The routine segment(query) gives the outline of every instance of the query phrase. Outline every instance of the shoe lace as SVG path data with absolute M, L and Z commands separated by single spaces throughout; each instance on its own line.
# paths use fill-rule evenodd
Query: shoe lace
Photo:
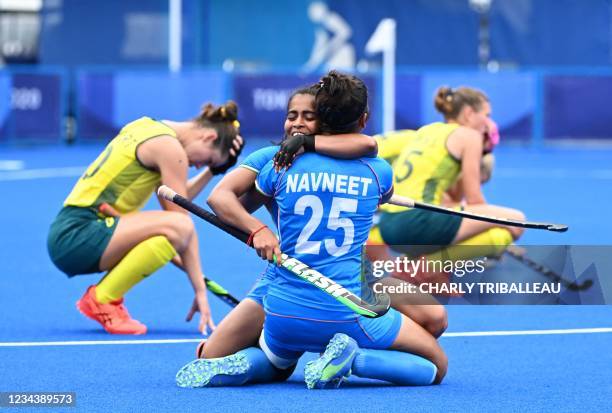
M 124 303 L 121 303 L 114 306 L 115 308 L 115 316 L 120 319 L 123 320 L 127 320 L 131 318 L 126 308 L 123 304 Z
M 98 312 L 98 316 L 103 320 L 104 324 L 112 324 L 118 321 L 124 321 L 130 319 L 130 316 L 125 307 L 122 303 L 114 304 L 111 303 L 103 305 L 105 306 Z

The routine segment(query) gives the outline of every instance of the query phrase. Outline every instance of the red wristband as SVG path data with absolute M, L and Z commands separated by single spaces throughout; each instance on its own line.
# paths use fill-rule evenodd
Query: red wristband
M 248 246 L 252 246 L 253 239 L 256 234 L 265 228 L 268 228 L 267 225 L 264 225 L 252 232 L 247 240 L 247 244 Z

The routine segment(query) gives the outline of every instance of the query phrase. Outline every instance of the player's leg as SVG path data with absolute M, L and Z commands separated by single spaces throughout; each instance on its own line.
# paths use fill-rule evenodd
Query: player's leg
M 439 385 L 446 374 L 448 365 L 448 358 L 439 344 L 432 336 L 419 325 L 407 317 L 402 315 L 401 326 L 395 339 L 389 348 L 391 350 L 395 350 L 413 355 L 421 356 L 435 366 L 435 380 L 432 382 Z M 431 370 L 429 365 L 420 360 L 417 366 L 420 373 Z M 411 365 L 410 362 L 407 367 Z
M 121 216 L 114 232 L 100 260 L 100 270 L 104 271 L 114 267 L 129 251 L 140 243 L 154 236 L 162 236 L 166 237 L 175 250 L 179 253 L 185 249 L 194 231 L 194 225 L 188 215 L 171 211 L 144 211 Z
M 467 219 L 462 219 L 459 227 L 450 245 L 438 251 L 431 253 L 425 257 L 429 260 L 442 260 L 446 259 L 459 260 L 463 260 L 485 256 L 499 256 L 513 241 L 518 239 L 522 234 L 524 230 L 522 228 L 501 226 L 491 223 Z M 466 207 L 467 211 L 507 218 L 521 220 L 525 219 L 524 215 L 519 211 L 513 209 L 491 205 L 473 205 Z
M 237 352 L 246 348 L 256 346 L 263 327 L 265 315 L 264 311 L 261 305 L 252 299 L 247 298 L 243 300 L 221 321 L 208 339 L 198 357 L 207 359 L 223 357 Z
M 288 350 L 280 346 L 278 342 L 269 338 L 267 340 L 262 332 L 259 342 L 260 347 L 250 347 L 228 356 L 216 358 L 197 359 L 189 363 L 179 370 L 176 376 L 177 385 L 181 387 L 203 387 L 226 386 L 237 386 L 249 383 L 261 383 L 278 381 L 280 375 L 286 378 L 290 375 L 303 352 Z
M 278 374 L 276 367 L 272 365 L 262 350 L 256 347 L 250 347 L 234 354 L 219 358 L 205 359 L 199 358 L 189 363 L 180 369 L 176 376 L 176 384 L 181 387 L 206 387 L 229 386 L 238 386 L 250 383 L 265 383 L 275 381 Z
M 360 319 L 359 328 L 335 335 L 332 339 L 321 357 L 308 363 L 305 370 L 305 377 L 308 388 L 336 387 L 351 373 L 361 377 L 383 380 L 402 385 L 431 385 L 437 377 L 438 383 L 446 372 L 446 357 L 436 341 L 427 331 L 393 309 L 384 316 L 376 319 Z
M 202 342 L 197 348 L 196 354 L 197 358 L 214 358 L 226 356 L 247 348 L 257 345 L 264 324 L 265 314 L 263 307 L 263 298 L 267 293 L 270 282 L 275 278 L 276 268 L 270 264 L 256 282 L 245 298 L 223 319 L 206 342 Z
M 269 283 L 273 281 L 277 271 L 274 266 L 270 265 L 259 279 L 243 301 L 226 316 L 209 338 L 207 342 L 203 342 L 197 347 L 196 356 L 200 358 L 213 358 L 226 356 L 250 347 L 257 346 L 263 327 L 265 316 L 263 308 L 263 298 L 267 294 Z M 293 369 L 278 370 L 276 381 L 284 381 L 292 374 Z
M 447 329 L 447 311 L 432 295 L 420 294 L 410 294 L 410 296 L 395 294 L 391 294 L 391 306 L 420 325 L 432 335 L 437 338 Z M 366 249 L 367 258 L 371 261 L 393 261 L 394 257 L 390 253 L 389 248 L 385 243 L 381 235 L 378 226 L 374 226 L 370 232 Z M 385 278 L 376 280 L 386 286 L 396 286 L 405 282 L 397 278 L 387 277 Z
M 410 294 L 390 294 L 391 306 L 415 322 L 422 327 L 435 338 L 439 338 L 446 329 L 448 325 L 448 316 L 445 307 L 438 302 L 432 295 L 420 293 Z M 384 286 L 397 286 L 407 282 L 393 277 L 387 277 L 378 281 Z
M 226 378 L 222 383 L 236 385 L 253 382 L 285 381 L 292 373 L 296 364 L 283 369 L 274 368 L 266 356 L 257 346 L 261 335 L 265 317 L 265 313 L 263 309 L 263 298 L 267 292 L 269 282 L 273 279 L 276 270 L 270 266 L 242 302 L 229 313 L 217 327 L 208 340 L 199 344 L 196 351 L 197 357 L 209 360 L 209 362 L 196 362 L 190 367 L 183 368 L 181 375 L 177 375 L 177 383 L 182 386 L 193 387 L 194 384 L 200 385 L 205 381 L 209 386 L 220 381 L 214 378 L 227 370 L 227 357 L 231 357 L 233 361 L 230 365 L 237 368 L 225 375 L 233 378 Z M 195 368 L 201 376 L 203 371 L 208 372 L 208 379 L 194 383 L 191 379 L 186 378 Z M 211 367 L 218 366 L 217 370 Z
M 445 375 L 447 366 L 447 358 L 436 339 L 422 327 L 409 318 L 392 309 L 382 317 L 374 319 L 360 318 L 359 322 L 367 336 L 367 340 L 360 338 L 356 334 L 352 334 L 357 340 L 361 348 L 353 364 L 353 373 L 363 377 L 375 378 L 405 385 L 428 385 L 434 383 L 434 375 L 436 379 L 435 383 L 439 383 Z
M 497 224 L 474 220 L 466 219 L 462 219 L 461 224 L 451 243 L 456 244 L 492 228 L 503 228 L 509 232 L 513 240 L 517 240 L 525 230 L 519 227 L 501 227 Z M 495 205 L 483 204 L 467 205 L 465 211 L 504 218 L 519 220 L 526 220 L 525 216 L 521 211 L 514 209 Z
M 194 231 L 193 223 L 187 215 L 175 212 L 163 211 L 147 211 L 122 216 L 100 260 L 100 270 L 109 270 L 105 277 L 98 284 L 96 288 L 96 297 L 102 303 L 108 303 L 122 298 L 129 289 L 166 264 L 178 253 L 182 252 L 186 247 Z
M 132 287 L 169 262 L 176 254 L 184 249 L 193 233 L 193 224 L 189 217 L 180 213 L 164 211 L 149 211 L 125 215 L 119 218 L 114 218 L 117 222 L 106 247 L 100 258 L 99 270 L 109 270 L 103 279 L 94 287 L 90 287 L 83 297 L 77 303 L 79 310 L 89 317 L 101 323 L 107 332 L 122 334 L 143 334 L 147 328 L 137 321 L 132 319 L 123 304 L 123 297 Z

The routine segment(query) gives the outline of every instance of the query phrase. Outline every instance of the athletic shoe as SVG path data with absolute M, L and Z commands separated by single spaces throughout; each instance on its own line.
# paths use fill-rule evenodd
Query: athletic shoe
M 350 376 L 352 364 L 357 354 L 359 348 L 355 340 L 345 334 L 337 333 L 330 341 L 326 348 L 325 352 L 316 360 L 308 362 L 304 372 L 306 384 L 309 389 L 320 388 L 338 388 L 344 380 Z
M 176 382 L 179 387 L 188 388 L 241 385 L 246 383 L 248 377 L 247 373 L 251 367 L 250 363 L 244 354 L 235 354 L 225 357 L 209 359 L 196 359 L 186 365 L 179 370 L 176 375 Z
M 99 303 L 96 298 L 95 293 L 95 286 L 91 285 L 81 299 L 77 301 L 76 305 L 78 310 L 87 317 L 100 323 L 107 332 L 111 334 L 125 334 L 138 335 L 145 334 L 147 330 L 146 326 L 138 321 L 131 318 L 127 310 L 123 304 L 123 298 L 106 304 Z

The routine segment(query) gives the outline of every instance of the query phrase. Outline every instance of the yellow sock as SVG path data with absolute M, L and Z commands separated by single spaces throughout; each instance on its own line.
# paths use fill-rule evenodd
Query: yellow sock
M 155 236 L 140 243 L 127 253 L 119 263 L 107 273 L 107 275 L 96 285 L 96 299 L 101 303 L 105 304 L 122 298 L 126 292 L 139 282 L 166 264 L 177 254 L 173 246 L 165 236 Z
M 375 224 L 370 230 L 368 238 L 367 243 L 373 245 L 385 245 L 385 243 L 380 233 L 379 227 Z
M 469 259 L 477 257 L 490 256 L 496 256 L 501 254 L 507 246 L 511 244 L 513 240 L 511 233 L 507 229 L 495 227 L 482 232 L 457 244 L 444 248 L 436 252 L 426 255 L 426 260 L 452 260 L 452 261 Z

